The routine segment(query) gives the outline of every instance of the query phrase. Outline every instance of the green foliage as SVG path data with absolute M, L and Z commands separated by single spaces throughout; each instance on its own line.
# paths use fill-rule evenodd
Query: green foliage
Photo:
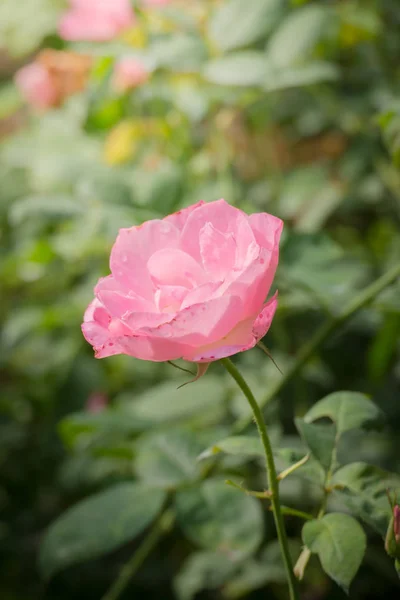
M 318 520 L 309 521 L 304 527 L 302 536 L 304 543 L 311 552 L 318 554 L 322 565 L 327 574 L 333 579 L 347 592 L 352 581 L 360 566 L 366 547 L 366 535 L 356 520 L 349 515 L 336 513 L 331 513 Z
M 267 47 L 267 54 L 268 58 L 276 68 L 283 68 L 304 62 L 311 57 L 316 45 L 332 26 L 332 20 L 335 16 L 333 12 L 326 7 L 312 4 L 289 14 L 277 28 L 269 39 Z
M 209 24 L 209 34 L 212 40 L 220 50 L 225 51 L 247 46 L 265 37 L 274 27 L 282 11 L 284 4 L 283 0 L 248 0 L 246 5 L 240 0 L 229 0 L 213 14 Z
M 400 494 L 397 444 L 399 425 L 399 282 L 390 285 L 344 322 L 338 318 L 363 289 L 399 262 L 400 138 L 398 0 L 327 2 L 312 0 L 199 0 L 149 8 L 136 1 L 136 25 L 113 41 L 68 43 L 57 37 L 57 22 L 67 3 L 50 0 L 4 0 L 0 4 L 0 287 L 0 372 L 3 393 L 0 399 L 0 552 L 4 566 L 0 597 L 20 600 L 56 597 L 62 600 L 100 598 L 133 551 L 126 544 L 158 523 L 156 518 L 167 496 L 178 523 L 160 532 L 161 549 L 149 552 L 126 597 L 166 597 L 174 581 L 174 599 L 191 600 L 208 592 L 217 598 L 281 597 L 285 577 L 272 522 L 262 450 L 242 395 L 215 364 L 196 384 L 176 389 L 192 377 L 163 364 L 147 363 L 119 356 L 96 362 L 78 327 L 97 278 L 108 274 L 109 253 L 119 228 L 162 217 L 193 202 L 221 197 L 248 212 L 272 212 L 285 221 L 276 285 L 280 305 L 265 342 L 284 375 L 257 348 L 236 358 L 258 401 L 273 398 L 264 407 L 278 470 L 283 473 L 309 454 L 309 459 L 280 482 L 294 562 L 298 559 L 303 520 L 314 516 L 303 528 L 303 543 L 321 558 L 304 569 L 304 593 L 334 600 L 338 592 L 324 580 L 330 576 L 346 589 L 361 561 L 366 540 L 354 518 L 366 525 L 370 561 L 351 590 L 355 600 L 363 598 L 372 588 L 394 597 L 399 593 L 382 563 L 391 512 L 386 490 Z M 45 112 L 28 108 L 14 82 L 15 71 L 44 47 L 89 54 L 94 64 L 83 90 Z M 115 61 L 133 55 L 149 68 L 149 81 L 125 93 L 118 93 L 111 82 Z M 41 539 L 41 569 L 52 581 L 44 592 L 35 568 Z M 226 478 L 262 497 L 257 499 L 223 483 Z M 94 413 L 89 400 L 100 393 L 106 403 Z M 309 354 L 310 340 L 322 330 L 329 331 Z
M 177 492 L 176 501 L 177 519 L 184 532 L 192 542 L 203 548 L 231 556 L 237 560 L 250 554 L 257 549 L 263 538 L 263 521 L 261 507 L 257 500 L 242 494 L 229 487 L 222 481 L 210 479 L 199 486 Z
M 95 558 L 118 547 L 134 538 L 144 530 L 157 515 L 165 499 L 165 494 L 161 491 L 141 483 L 121 483 L 95 495 L 83 501 L 69 510 L 56 521 L 50 528 L 43 541 L 40 557 L 40 565 L 43 575 L 48 578 L 58 571 L 79 561 Z
M 136 470 L 140 479 L 155 486 L 169 489 L 199 479 L 200 473 L 197 457 L 201 449 L 202 445 L 190 431 L 179 430 L 146 435 L 138 442 L 138 455 L 136 461 Z
M 16 4 L 11 0 L 3 0 L 0 7 L 0 38 L 2 41 L 2 47 L 6 49 L 14 56 L 19 57 L 23 57 L 36 49 L 41 43 L 44 37 L 54 32 L 57 22 L 62 10 L 63 4 L 61 0 L 24 0 L 23 4 Z
M 387 490 L 398 490 L 400 486 L 400 478 L 375 466 L 360 462 L 355 462 L 344 466 L 337 470 L 333 476 L 332 483 L 335 487 L 335 494 L 349 509 L 349 510 L 384 537 L 390 515 L 390 508 L 387 496 Z
M 209 552 L 197 552 L 192 554 L 185 563 L 175 581 L 175 587 L 178 600 L 191 600 L 195 597 L 197 593 L 204 589 L 214 589 L 220 587 L 226 580 L 230 578 L 235 570 L 235 565 L 226 555 Z
M 310 449 L 312 454 L 320 463 L 325 470 L 329 470 L 332 463 L 332 457 L 336 442 L 336 429 L 334 426 L 326 425 L 310 424 L 301 419 L 296 419 L 296 425 L 305 442 Z
M 363 394 L 352 392 L 336 392 L 326 397 L 317 403 L 310 409 L 305 417 L 305 422 L 312 422 L 322 417 L 329 417 L 336 425 L 338 436 L 352 429 L 361 428 L 366 428 L 379 422 L 381 415 L 379 408 Z
M 204 75 L 207 80 L 213 83 L 230 86 L 261 86 L 266 79 L 268 66 L 264 53 L 251 50 L 244 50 L 221 57 L 216 58 L 207 63 L 204 69 Z
M 219 441 L 215 444 L 201 453 L 198 459 L 202 459 L 210 457 L 222 452 L 227 454 L 238 455 L 263 456 L 263 449 L 260 441 L 258 437 L 250 436 L 232 436 Z

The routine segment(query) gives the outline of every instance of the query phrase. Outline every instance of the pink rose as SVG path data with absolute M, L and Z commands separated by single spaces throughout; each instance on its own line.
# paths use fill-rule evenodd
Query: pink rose
M 149 77 L 149 73 L 141 61 L 135 58 L 124 58 L 117 62 L 114 70 L 113 79 L 113 87 L 119 92 L 124 92 L 134 88 L 146 82 Z
M 278 264 L 279 242 L 283 224 L 280 219 L 266 213 L 249 215 L 221 200 L 209 203 L 200 202 L 160 220 L 152 220 L 128 229 L 121 229 L 112 250 L 110 261 L 111 275 L 99 280 L 95 288 L 95 298 L 86 311 L 82 328 L 86 340 L 93 345 L 97 359 L 120 353 L 151 361 L 165 361 L 180 358 L 194 362 L 209 362 L 252 348 L 268 331 L 277 306 L 276 295 L 265 303 Z
M 63 39 L 73 41 L 106 41 L 114 39 L 118 34 L 131 26 L 134 22 L 134 14 L 129 0 L 70 0 L 71 8 L 62 18 L 59 25 L 59 34 Z
M 107 408 L 108 402 L 108 398 L 106 394 L 99 392 L 93 392 L 87 399 L 85 408 L 89 413 L 96 414 L 101 412 Z
M 45 66 L 38 63 L 32 63 L 19 69 L 15 76 L 15 82 L 27 102 L 34 107 L 40 109 L 45 109 L 55 105 L 58 99 L 58 93 L 51 76 Z

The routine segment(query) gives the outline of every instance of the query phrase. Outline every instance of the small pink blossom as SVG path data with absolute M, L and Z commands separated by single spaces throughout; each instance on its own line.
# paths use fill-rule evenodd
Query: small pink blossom
M 59 34 L 63 39 L 73 41 L 106 41 L 114 39 L 120 33 L 130 27 L 134 22 L 134 15 L 132 7 L 129 0 L 70 0 L 71 7 L 64 15 L 59 24 Z
M 393 517 L 394 531 L 396 543 L 400 543 L 400 506 L 396 505 L 394 506 L 393 513 Z
M 181 358 L 194 362 L 210 362 L 251 348 L 268 332 L 277 306 L 276 295 L 266 301 L 277 268 L 279 253 L 279 241 L 283 225 L 280 219 L 266 213 L 248 215 L 222 200 L 209 203 L 200 202 L 160 220 L 156 219 L 128 229 L 121 229 L 112 250 L 110 259 L 111 275 L 100 279 L 95 288 L 95 298 L 85 312 L 82 330 L 87 341 L 94 347 L 97 359 L 117 354 L 126 354 L 137 358 L 159 362 Z
M 93 392 L 88 398 L 86 404 L 86 410 L 92 414 L 96 414 L 103 411 L 107 407 L 108 403 L 108 398 L 106 394 L 98 392 Z
M 149 77 L 149 73 L 141 61 L 135 58 L 123 58 L 116 63 L 113 76 L 113 84 L 115 89 L 119 92 L 124 92 L 139 86 L 146 82 Z
M 57 101 L 57 90 L 51 76 L 45 66 L 34 62 L 23 67 L 15 74 L 15 81 L 17 86 L 28 103 L 38 109 L 45 109 L 55 105 Z

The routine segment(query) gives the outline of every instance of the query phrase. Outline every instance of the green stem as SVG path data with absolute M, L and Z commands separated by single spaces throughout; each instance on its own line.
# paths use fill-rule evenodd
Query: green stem
M 267 394 L 260 402 L 261 408 L 272 400 L 301 369 L 317 350 L 330 336 L 333 332 L 347 321 L 357 312 L 369 303 L 381 292 L 395 281 L 400 275 L 400 263 L 399 263 L 355 296 L 355 298 L 346 305 L 342 312 L 328 320 L 322 325 L 305 345 L 303 345 L 298 354 L 296 359 L 286 372 L 284 377 L 280 378 L 275 384 L 270 387 Z M 249 426 L 250 420 L 246 417 L 237 421 L 234 427 L 234 432 L 237 433 Z
M 312 514 L 289 507 L 281 505 L 281 513 L 285 515 L 297 517 L 304 520 L 314 520 L 314 516 Z
M 297 582 L 294 575 L 287 537 L 281 507 L 279 489 L 279 484 L 270 440 L 261 410 L 251 390 L 239 371 L 232 361 L 228 358 L 222 358 L 221 362 L 239 386 L 250 404 L 264 450 L 265 455 L 268 480 L 268 488 L 271 493 L 270 501 L 277 532 L 278 538 L 287 575 L 290 595 L 290 600 L 298 600 Z
M 247 495 L 259 498 L 263 500 L 270 500 L 273 494 L 268 490 L 261 492 L 246 489 L 241 485 L 231 480 L 225 480 L 226 484 L 236 488 Z M 295 516 L 304 520 L 313 520 L 314 518 L 313 514 L 308 513 L 282 505 L 281 506 L 281 511 L 283 515 Z M 268 506 L 268 510 L 272 511 L 272 505 Z M 278 478 L 279 481 L 279 475 Z
M 117 600 L 124 591 L 132 578 L 144 562 L 163 535 L 171 529 L 174 519 L 174 515 L 171 510 L 166 510 L 160 517 L 131 558 L 122 568 L 116 580 L 102 598 L 102 600 Z

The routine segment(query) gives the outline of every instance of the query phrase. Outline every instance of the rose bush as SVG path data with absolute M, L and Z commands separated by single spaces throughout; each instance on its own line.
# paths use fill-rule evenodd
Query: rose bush
M 265 303 L 278 264 L 279 242 L 283 224 L 280 219 L 266 213 L 249 215 L 221 200 L 209 203 L 200 202 L 160 220 L 152 220 L 136 227 L 121 229 L 111 253 L 110 266 L 112 274 L 99 280 L 95 288 L 95 299 L 86 310 L 82 327 L 85 338 L 94 346 L 96 357 L 101 358 L 121 353 L 152 361 L 165 361 L 180 358 L 194 362 L 209 362 L 252 348 L 268 331 L 277 306 L 276 294 Z

